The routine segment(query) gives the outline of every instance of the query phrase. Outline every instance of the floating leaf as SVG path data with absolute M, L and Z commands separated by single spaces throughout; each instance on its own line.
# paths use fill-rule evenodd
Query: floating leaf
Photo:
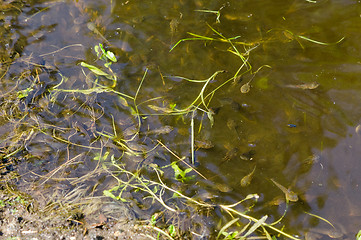
M 117 60 L 113 52 L 109 51 L 106 52 L 106 57 L 113 62 L 117 62 Z

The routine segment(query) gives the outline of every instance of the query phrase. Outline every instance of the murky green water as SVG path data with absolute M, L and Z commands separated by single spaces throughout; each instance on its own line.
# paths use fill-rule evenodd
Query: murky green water
M 273 199 L 286 196 L 270 179 L 297 193 L 299 200 L 289 204 L 285 217 L 276 226 L 301 237 L 311 232 L 319 239 L 329 239 L 330 225 L 304 212 L 315 214 L 331 222 L 343 235 L 343 239 L 352 239 L 361 227 L 360 184 L 360 154 L 361 84 L 359 80 L 361 51 L 359 42 L 360 16 L 360 3 L 353 1 L 256 1 L 158 1 L 108 1 L 7 1 L 2 4 L 1 31 L 3 37 L 1 41 L 1 102 L 2 106 L 1 141 L 3 149 L 19 150 L 18 155 L 25 154 L 28 160 L 20 163 L 17 170 L 23 175 L 18 184 L 23 187 L 33 181 L 41 193 L 53 192 L 54 187 L 65 191 L 81 185 L 87 194 L 100 195 L 116 183 L 94 158 L 96 154 L 108 152 L 117 157 L 123 156 L 121 146 L 104 135 L 115 135 L 127 139 L 136 131 L 137 121 L 119 95 L 107 92 L 86 94 L 79 92 L 48 92 L 62 80 L 59 72 L 68 79 L 58 88 L 84 90 L 94 86 L 95 77 L 78 64 L 82 61 L 102 67 L 94 51 L 95 44 L 102 43 L 117 56 L 118 62 L 111 66 L 118 77 L 115 91 L 135 96 L 144 73 L 148 69 L 136 100 L 140 113 L 147 117 L 142 120 L 139 137 L 127 143 L 148 150 L 155 146 L 157 138 L 179 155 L 190 161 L 191 113 L 182 117 L 161 115 L 151 106 L 168 107 L 174 103 L 177 109 L 187 108 L 197 96 L 205 83 L 190 83 L 175 76 L 193 79 L 207 79 L 217 71 L 223 71 L 206 87 L 206 94 L 231 78 L 243 64 L 241 58 L 232 53 L 230 43 L 211 41 L 185 41 L 169 52 L 180 39 L 189 38 L 189 32 L 214 38 L 218 37 L 207 24 L 227 38 L 239 36 L 233 43 L 251 64 L 253 73 L 247 72 L 239 79 L 231 81 L 216 91 L 208 106 L 215 112 L 213 126 L 201 110 L 194 118 L 196 140 L 213 142 L 214 147 L 207 149 L 195 149 L 196 168 L 209 180 L 197 179 L 197 183 L 185 192 L 196 198 L 202 198 L 202 194 L 207 193 L 207 199 L 219 203 L 235 203 L 252 192 L 261 195 L 253 210 L 255 217 L 269 216 L 269 222 L 277 220 L 285 212 L 286 204 L 272 205 Z M 157 152 L 144 161 L 164 166 L 175 160 L 168 152 L 158 146 Z M 168 135 L 152 135 L 146 131 L 160 128 L 165 125 L 175 128 Z M 143 163 L 144 157 L 127 157 L 125 161 L 133 170 Z M 240 180 L 256 168 L 249 186 L 241 187 Z M 25 98 L 19 99 L 13 91 L 30 89 Z M 335 43 L 343 37 L 346 39 L 336 44 L 323 45 L 309 41 L 305 38 L 327 43 Z M 241 87 L 249 81 L 250 91 L 242 94 Z M 197 10 L 220 10 L 219 23 L 216 14 Z M 111 81 L 101 77 L 99 84 L 111 86 Z M 250 46 L 237 45 L 237 41 L 248 43 Z M 98 31 L 88 28 L 92 22 Z M 313 83 L 318 83 L 316 89 L 308 86 Z M 218 228 L 216 220 L 210 228 Z

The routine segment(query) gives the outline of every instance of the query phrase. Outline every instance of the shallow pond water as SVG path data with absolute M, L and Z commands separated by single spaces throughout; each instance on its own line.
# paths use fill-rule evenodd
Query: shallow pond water
M 172 177 L 174 168 L 165 168 L 168 183 L 177 186 L 189 196 L 218 204 L 232 204 L 256 192 L 260 197 L 251 210 L 255 217 L 260 218 L 267 214 L 269 222 L 276 221 L 287 211 L 280 223 L 275 225 L 300 238 L 330 239 L 332 227 L 316 215 L 332 223 L 345 239 L 353 239 L 360 228 L 361 212 L 360 169 L 361 119 L 360 44 L 360 3 L 353 1 L 247 1 L 154 1 L 148 2 L 105 0 L 99 1 L 6 1 L 2 4 L 1 30 L 3 38 L 1 42 L 1 146 L 3 151 L 27 159 L 19 162 L 17 170 L 22 177 L 16 182 L 21 189 L 36 188 L 32 194 L 47 203 L 51 198 L 54 202 L 65 194 L 72 200 L 72 191 L 81 189 L 77 194 L 84 196 L 102 196 L 104 192 L 116 186 L 117 182 L 111 174 L 111 168 L 104 163 L 112 157 L 122 160 L 131 172 L 146 164 L 165 166 L 176 160 L 169 151 L 157 144 L 159 140 L 191 165 L 192 158 L 190 145 L 193 119 L 196 144 L 194 151 L 194 166 L 207 180 L 198 175 L 184 188 Z M 118 61 L 111 65 L 112 73 L 99 60 L 94 50 L 100 42 L 115 55 Z M 104 77 L 96 78 L 81 62 L 93 65 L 117 77 L 116 81 Z M 209 228 L 218 230 L 231 219 L 218 212 L 219 220 L 210 221 Z M 170 115 L 177 110 L 191 108 L 196 103 L 203 109 L 185 114 Z M 293 191 L 298 197 L 298 201 L 284 204 L 286 191 Z M 137 211 L 138 217 L 148 219 L 157 210 L 149 207 L 147 211 Z M 204 88 L 205 96 L 220 86 L 212 95 L 205 98 L 206 107 L 200 100 L 193 102 Z M 218 40 L 177 41 L 187 38 L 197 38 L 189 32 Z M 205 80 L 219 71 L 209 82 L 191 82 L 184 79 Z M 142 153 L 135 157 L 124 153 L 128 150 Z M 250 174 L 248 182 L 241 187 L 240 180 Z M 140 120 L 134 116 L 136 110 L 142 116 Z M 272 179 L 286 189 L 279 188 Z M 213 123 L 204 112 L 209 112 Z M 230 42 L 226 38 L 237 37 Z

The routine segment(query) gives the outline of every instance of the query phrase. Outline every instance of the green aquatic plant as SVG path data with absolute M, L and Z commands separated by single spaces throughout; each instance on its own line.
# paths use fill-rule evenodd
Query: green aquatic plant
M 174 50 L 180 43 L 187 41 L 202 41 L 209 42 L 207 41 L 213 42 L 211 41 L 218 42 L 228 43 L 232 42 L 233 44 L 247 46 L 254 46 L 258 44 L 258 42 L 248 43 L 240 41 L 233 41 L 240 38 L 242 36 L 237 36 L 229 38 L 226 38 L 221 34 L 213 28 L 208 24 L 212 31 L 221 37 L 216 38 L 188 32 L 188 34 L 192 36 L 191 38 L 184 38 L 179 40 L 169 51 L 170 52 Z
M 271 239 L 269 229 L 290 239 L 297 240 L 299 239 L 275 227 L 270 224 L 266 223 L 267 217 L 266 215 L 259 219 L 253 217 L 246 213 L 241 212 L 235 209 L 237 206 L 245 201 L 249 201 L 253 199 L 258 200 L 258 194 L 251 194 L 237 203 L 228 205 L 207 203 L 202 202 L 187 196 L 180 191 L 166 185 L 163 179 L 162 180 L 163 173 L 156 164 L 151 164 L 147 166 L 156 174 L 156 179 L 151 181 L 147 176 L 140 174 L 139 169 L 134 173 L 125 169 L 114 157 L 111 157 L 111 163 L 106 163 L 102 166 L 118 181 L 118 187 L 113 188 L 110 192 L 114 192 L 118 191 L 123 192 L 127 188 L 129 192 L 133 189 L 140 193 L 145 194 L 144 198 L 151 198 L 162 205 L 165 210 L 175 214 L 181 211 L 171 206 L 169 200 L 165 201 L 167 193 L 190 204 L 199 208 L 215 209 L 215 207 L 218 207 L 229 214 L 232 218 L 232 220 L 224 225 L 219 232 L 217 239 L 221 239 L 222 235 L 226 239 L 244 239 L 253 234 L 254 234 L 257 229 L 261 229 L 260 233 L 263 233 L 269 239 Z M 227 232 L 227 229 L 233 225 L 240 223 L 241 218 L 250 221 L 242 230 L 238 231 Z M 154 230 L 161 231 L 163 235 L 165 231 L 161 229 L 155 229 L 156 218 L 154 215 L 151 226 Z M 119 171 L 109 171 L 113 166 Z M 111 197 L 117 200 L 116 194 L 112 193 Z M 172 231 L 168 230 L 168 235 L 172 237 Z M 125 180 L 124 177 L 128 177 Z
M 172 169 L 173 167 L 175 179 L 182 182 L 187 182 L 195 178 L 195 176 L 187 176 L 187 173 L 191 172 L 193 170 L 192 168 L 188 168 L 184 170 L 183 170 L 178 166 L 176 162 L 173 162 L 171 165 Z
M 266 220 L 269 217 L 266 215 L 264 216 L 256 222 L 250 227 L 251 223 L 250 221 L 248 224 L 247 224 L 239 231 L 230 232 L 230 233 L 225 232 L 225 230 L 235 223 L 239 222 L 239 218 L 235 218 L 222 227 L 222 228 L 217 236 L 217 240 L 219 239 L 221 235 L 224 235 L 225 238 L 222 239 L 245 239 L 250 235 L 253 233 L 264 224 Z M 244 231 L 248 230 L 247 231 L 247 232 Z M 245 232 L 244 234 L 242 233 Z
M 225 7 L 225 3 L 219 10 L 196 10 L 194 11 L 206 13 L 216 14 L 216 23 L 221 23 L 220 20 L 221 13 L 219 12 Z
M 203 84 L 201 89 L 199 93 L 195 98 L 190 104 L 183 108 L 176 108 L 176 103 L 170 103 L 169 107 L 159 107 L 152 104 L 146 104 L 149 108 L 158 112 L 154 114 L 142 114 L 138 113 L 139 116 L 150 115 L 184 115 L 191 114 L 191 121 L 190 125 L 191 129 L 191 145 L 192 159 L 192 163 L 194 163 L 194 119 L 196 111 L 200 111 L 206 114 L 212 126 L 214 124 L 213 111 L 209 107 L 210 101 L 211 101 L 216 90 L 214 90 L 206 95 L 205 96 L 207 88 L 212 81 L 214 81 L 217 75 L 225 71 L 217 71 L 207 79 L 201 80 L 190 79 L 183 77 L 176 76 L 183 80 L 194 83 L 199 83 Z M 138 104 L 134 103 L 137 111 L 139 106 L 149 102 L 150 101 L 146 101 Z M 139 92 L 139 89 L 144 80 L 144 76 L 138 89 L 136 97 Z M 227 81 L 230 82 L 232 79 Z
M 169 235 L 172 237 L 175 237 L 177 234 L 176 228 L 172 223 L 168 228 Z
M 117 201 L 129 201 L 124 193 L 131 191 L 143 194 L 143 199 L 149 199 L 162 205 L 165 211 L 176 214 L 182 211 L 172 200 L 178 200 L 186 204 L 189 208 L 194 207 L 198 209 L 207 209 L 212 212 L 216 208 L 220 208 L 224 212 L 228 213 L 231 218 L 230 223 L 226 223 L 221 229 L 219 238 L 230 239 L 245 238 L 253 234 L 270 236 L 269 230 L 293 239 L 297 239 L 266 222 L 266 216 L 260 219 L 254 218 L 248 213 L 241 212 L 235 207 L 245 201 L 250 201 L 257 198 L 257 194 L 249 196 L 235 204 L 225 205 L 218 203 L 206 203 L 186 195 L 180 190 L 165 183 L 171 179 L 166 179 L 164 175 L 165 168 L 161 168 L 157 165 L 152 163 L 133 171 L 127 170 L 122 161 L 122 156 L 118 158 L 102 147 L 87 146 L 75 143 L 61 136 L 58 130 L 48 132 L 40 127 L 33 127 L 39 132 L 51 136 L 55 139 L 70 146 L 76 146 L 98 151 L 93 158 L 97 163 L 96 169 L 79 180 L 72 180 L 73 185 L 83 181 L 100 172 L 104 171 L 116 179 L 117 184 L 103 191 L 103 195 Z M 166 115 L 184 115 L 191 114 L 192 130 L 192 152 L 194 152 L 194 125 L 195 113 L 199 111 L 207 116 L 212 125 L 214 121 L 213 114 L 210 104 L 216 91 L 226 84 L 234 81 L 235 77 L 230 78 L 210 90 L 218 75 L 225 71 L 217 71 L 205 80 L 181 79 L 200 85 L 200 91 L 191 103 L 182 108 L 179 103 L 168 103 L 166 110 L 160 113 Z M 114 94 L 124 106 L 128 108 L 138 119 L 138 130 L 134 133 L 135 137 L 139 132 L 141 118 L 145 116 L 139 110 L 140 104 L 138 98 L 141 93 L 141 88 L 147 74 L 146 70 L 134 96 L 130 96 L 116 91 L 111 87 L 100 84 L 97 80 L 93 81 L 88 89 L 78 89 L 66 88 L 67 78 L 59 73 L 62 81 L 49 89 L 50 96 L 54 102 L 58 93 L 83 94 L 88 95 L 94 93 L 101 93 Z M 111 140 L 117 144 L 124 153 L 134 156 L 139 154 L 143 154 L 131 148 L 128 144 L 133 138 L 123 139 L 116 129 L 113 118 L 113 132 L 99 131 L 93 131 L 98 140 L 104 138 Z M 112 78 L 114 73 L 110 70 L 113 55 L 105 50 L 102 46 L 98 44 L 97 53 L 101 61 L 105 62 L 105 68 L 109 68 L 108 71 L 83 62 L 82 66 L 87 68 L 98 78 L 105 76 Z M 194 175 L 189 175 L 192 170 L 204 178 L 206 178 L 190 165 L 184 171 L 179 164 L 182 158 L 170 164 L 167 170 L 171 172 L 173 168 L 175 178 L 181 182 L 185 183 L 194 178 Z M 228 41 L 221 41 L 230 44 L 231 48 L 230 52 L 241 58 L 241 66 L 235 75 L 237 77 L 244 74 L 240 71 L 244 68 L 244 73 L 250 72 L 251 66 L 248 62 L 249 51 L 241 53 L 229 38 Z M 150 227 L 169 239 L 177 238 L 180 230 L 174 223 L 162 229 L 151 224 Z M 62 166 L 57 168 L 44 178 L 44 182 L 53 177 L 55 173 L 67 165 L 71 164 L 77 157 L 70 159 Z M 61 200 L 48 208 L 55 208 L 61 205 L 60 210 L 68 210 Z M 250 223 L 243 229 L 238 229 L 246 218 Z M 65 198 L 70 199 L 80 189 L 75 189 Z M 143 172 L 151 172 L 155 175 L 155 179 L 148 176 Z M 229 228 L 234 226 L 238 228 L 235 230 Z
M 359 230 L 356 236 L 356 240 L 361 240 L 361 230 Z
M 56 100 L 57 95 L 61 92 L 66 93 L 79 93 L 87 95 L 94 93 L 113 93 L 117 95 L 118 95 L 119 99 L 122 103 L 123 104 L 127 104 L 127 100 L 126 99 L 134 100 L 134 97 L 131 96 L 117 91 L 110 87 L 102 85 L 96 82 L 93 82 L 93 86 L 91 88 L 87 89 L 68 89 L 60 88 L 61 86 L 67 82 L 68 78 L 60 73 L 58 73 L 61 77 L 61 81 L 56 85 L 50 88 L 49 89 L 51 102 L 55 102 Z M 96 74 L 97 70 L 96 70 L 92 73 Z M 102 76 L 101 74 L 98 76 Z
M 107 68 L 108 72 L 105 72 L 99 68 L 93 65 L 83 62 L 80 63 L 80 65 L 87 68 L 97 76 L 103 76 L 107 78 L 108 79 L 113 81 L 111 88 L 115 87 L 117 83 L 117 76 L 113 71 L 111 68 L 111 64 L 117 62 L 117 60 L 113 52 L 105 50 L 102 44 L 99 43 L 99 44 L 94 47 L 94 49 L 99 59 L 106 63 L 103 64 L 105 65 L 103 66 Z
M 334 238 L 341 238 L 344 234 L 329 221 L 326 219 L 318 215 L 314 214 L 305 211 L 303 212 L 311 216 L 321 220 L 321 221 L 326 222 L 329 226 L 330 224 L 331 228 L 326 230 L 324 233 L 328 235 L 329 237 Z
M 33 92 L 33 87 L 29 87 L 23 90 L 18 91 L 17 93 L 17 97 L 20 99 L 27 97 L 32 90 Z
M 94 49 L 97 54 L 98 58 L 106 62 L 105 64 L 104 62 L 104 66 L 108 68 L 111 64 L 117 62 L 117 60 L 113 52 L 109 51 L 110 50 L 106 51 L 104 48 L 103 44 L 99 43 L 98 45 L 95 45 Z
M 250 52 L 257 47 L 259 43 L 246 43 L 238 41 L 239 36 L 228 38 L 215 29 L 209 26 L 217 37 L 209 37 L 191 33 L 192 38 L 179 40 L 174 46 L 171 51 L 182 42 L 192 40 L 198 40 L 207 42 L 215 41 L 227 44 L 227 51 L 239 58 L 239 67 L 232 77 L 220 83 L 217 80 L 218 76 L 225 71 L 216 71 L 209 78 L 201 80 L 178 77 L 177 78 L 199 85 L 199 90 L 194 98 L 188 104 L 168 102 L 160 106 L 151 102 L 163 98 L 161 97 L 139 102 L 142 86 L 146 78 L 148 70 L 146 70 L 134 96 L 118 92 L 113 89 L 117 82 L 117 77 L 110 67 L 117 61 L 113 52 L 105 50 L 103 45 L 99 44 L 94 48 L 99 60 L 103 62 L 104 68 L 82 62 L 81 66 L 87 68 L 97 79 L 91 83 L 90 89 L 69 89 L 61 88 L 66 81 L 64 76 L 60 83 L 50 89 L 51 94 L 64 93 L 78 93 L 82 94 L 103 93 L 115 94 L 121 104 L 129 110 L 138 121 L 137 129 L 130 139 L 124 139 L 117 130 L 113 116 L 112 117 L 113 132 L 94 131 L 99 138 L 105 138 L 114 141 L 123 153 L 133 156 L 145 155 L 145 153 L 131 148 L 128 144 L 140 133 L 141 119 L 151 114 L 142 112 L 143 108 L 138 108 L 142 105 L 146 106 L 157 115 L 181 115 L 190 117 L 191 141 L 191 160 L 194 165 L 196 121 L 196 113 L 201 112 L 202 116 L 199 129 L 204 118 L 208 118 L 210 125 L 214 125 L 214 113 L 211 107 L 211 103 L 217 91 L 227 84 L 234 82 L 246 73 L 255 75 L 262 67 L 252 73 L 252 67 L 249 61 Z M 219 231 L 216 239 L 246 239 L 253 235 L 257 235 L 269 239 L 273 239 L 275 233 L 291 239 L 299 239 L 282 230 L 282 228 L 276 228 L 275 224 L 281 221 L 270 223 L 266 215 L 258 219 L 253 217 L 251 211 L 245 212 L 239 210 L 238 205 L 245 201 L 257 200 L 257 194 L 248 196 L 244 199 L 234 204 L 229 205 L 218 203 L 207 203 L 188 196 L 181 190 L 167 183 L 173 179 L 167 179 L 164 172 L 173 170 L 175 179 L 179 181 L 178 184 L 186 183 L 195 178 L 195 175 L 189 175 L 193 171 L 204 177 L 191 166 L 187 166 L 184 170 L 179 165 L 181 158 L 162 168 L 153 163 L 139 164 L 136 170 L 131 171 L 126 168 L 122 160 L 122 156 L 117 158 L 108 151 L 102 152 L 102 148 L 99 154 L 94 158 L 104 170 L 116 179 L 117 184 L 103 191 L 103 195 L 118 201 L 129 201 L 124 193 L 133 191 L 141 194 L 143 199 L 149 199 L 160 204 L 166 212 L 177 214 L 183 210 L 172 200 L 181 202 L 196 209 L 208 209 L 211 213 L 216 208 L 227 214 L 228 220 Z M 156 226 L 156 219 L 151 218 L 150 227 L 169 239 L 178 238 L 178 227 L 172 223 L 166 227 L 160 228 Z M 113 81 L 113 86 L 105 86 L 97 81 L 103 77 Z M 63 139 L 54 133 L 54 138 L 70 145 L 79 146 L 67 139 Z M 244 88 L 240 91 L 245 93 L 250 90 L 251 79 Z M 297 38 L 307 40 L 297 35 Z M 148 172 L 154 175 L 149 177 Z M 248 224 L 243 223 L 248 219 Z M 253 171 L 248 177 L 252 177 Z M 85 77 L 89 75 L 84 73 Z
M 241 36 L 237 36 L 228 38 L 226 37 L 214 28 L 208 24 L 208 26 L 217 37 L 210 37 L 192 33 L 188 33 L 194 37 L 190 38 L 185 38 L 180 40 L 174 45 L 170 51 L 172 51 L 181 43 L 187 41 L 205 41 L 203 42 L 215 41 L 227 44 L 229 47 L 227 51 L 237 56 L 240 60 L 240 65 L 239 67 L 232 77 L 221 83 L 217 86 L 210 90 L 209 90 L 211 82 L 215 80 L 218 74 L 226 72 L 224 71 L 217 71 L 207 79 L 203 80 L 196 80 L 178 76 L 172 76 L 182 80 L 195 83 L 203 83 L 202 88 L 191 104 L 182 109 L 174 109 L 174 111 L 169 111 L 160 114 L 184 115 L 190 113 L 191 113 L 190 125 L 191 139 L 191 160 L 193 164 L 195 163 L 194 150 L 195 129 L 194 120 L 196 111 L 202 111 L 202 116 L 206 115 L 210 121 L 210 125 L 214 126 L 214 112 L 209 106 L 214 96 L 214 94 L 228 83 L 235 82 L 248 72 L 253 76 L 250 81 L 241 87 L 241 92 L 245 93 L 250 90 L 250 83 L 253 79 L 256 73 L 264 67 L 271 67 L 267 65 L 260 66 L 256 72 L 252 72 L 252 66 L 249 62 L 249 56 L 250 52 L 259 46 L 260 42 L 255 42 L 249 43 L 237 41 Z M 203 117 L 198 128 L 201 130 Z M 239 49 L 240 45 L 243 49 Z

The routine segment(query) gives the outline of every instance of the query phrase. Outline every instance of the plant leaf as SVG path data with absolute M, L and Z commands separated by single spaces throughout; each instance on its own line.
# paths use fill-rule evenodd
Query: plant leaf
M 119 98 L 120 103 L 126 107 L 130 106 L 128 104 L 128 103 L 125 98 L 124 98 L 120 96 L 118 96 Z
M 98 57 L 101 58 L 102 54 L 102 53 L 98 45 L 95 45 L 94 49 Z
M 170 237 L 175 237 L 176 235 L 176 230 L 174 225 L 170 225 L 168 228 L 169 234 L 172 236 Z
M 19 100 L 20 99 L 28 96 L 28 95 L 33 89 L 34 88 L 30 87 L 28 88 L 27 88 L 23 90 L 17 92 L 17 96 Z
M 178 177 L 183 175 L 183 172 L 176 163 L 177 162 L 173 162 L 171 165 L 171 166 L 173 169 L 175 173 L 175 178 L 179 178 Z
M 361 230 L 359 230 L 359 232 L 357 234 L 356 238 L 357 240 L 361 240 Z
M 339 43 L 344 40 L 345 37 L 343 37 L 339 40 L 337 42 L 331 43 L 319 42 L 321 41 L 314 40 L 304 36 L 298 35 L 296 36 L 300 38 L 316 44 L 322 45 L 326 45 L 326 46 L 330 45 L 334 45 Z
M 194 169 L 190 168 L 188 168 L 184 170 L 185 175 L 186 174 L 192 171 Z
M 258 228 L 265 223 L 265 222 L 268 217 L 266 214 L 265 216 L 264 216 L 256 222 L 254 224 L 243 237 L 246 237 L 251 234 Z
M 100 76 L 104 76 L 108 78 L 110 77 L 111 79 L 111 76 L 107 73 L 106 73 L 98 68 L 92 65 L 90 65 L 84 62 L 81 62 L 81 66 L 85 67 L 87 68 L 95 74 Z
M 117 62 L 117 60 L 113 52 L 109 51 L 106 52 L 106 57 L 113 62 Z
M 104 54 L 106 53 L 104 48 L 103 45 L 104 44 L 99 43 L 99 46 L 102 52 L 102 54 L 106 55 Z
M 117 197 L 108 190 L 104 190 L 103 193 L 104 195 L 111 198 L 115 200 L 118 200 Z
M 216 239 L 218 240 L 221 235 L 225 233 L 225 230 L 231 226 L 232 225 L 240 219 L 238 218 L 234 218 L 236 219 L 233 219 L 223 226 L 219 232 Z

